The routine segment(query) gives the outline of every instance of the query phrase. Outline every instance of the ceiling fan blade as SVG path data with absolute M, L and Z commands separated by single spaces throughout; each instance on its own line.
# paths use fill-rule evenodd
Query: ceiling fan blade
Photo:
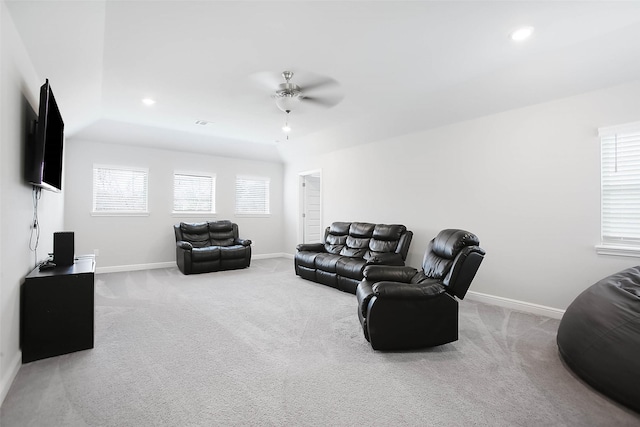
M 254 84 L 267 90 L 275 92 L 283 81 L 282 77 L 275 73 L 265 71 L 261 72 L 257 72 L 250 75 L 249 78 Z
M 322 97 L 309 97 L 305 96 L 302 98 L 302 102 L 316 105 L 329 108 L 334 106 L 341 102 L 344 96 Z
M 338 86 L 339 84 L 335 79 L 328 77 L 319 77 L 302 83 L 298 83 L 300 87 L 303 92 L 309 92 L 318 89 L 323 89 L 331 87 Z

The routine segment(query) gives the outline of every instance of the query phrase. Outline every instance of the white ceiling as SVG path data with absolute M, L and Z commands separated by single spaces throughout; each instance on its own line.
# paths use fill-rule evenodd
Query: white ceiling
M 108 1 L 5 0 L 40 77 L 49 79 L 66 123 L 67 138 L 81 138 L 278 161 L 287 147 L 320 147 L 328 151 L 623 83 L 640 78 L 640 1 L 531 1 L 308 1 Z M 286 119 L 257 77 L 269 73 L 276 81 L 283 70 L 294 71 L 294 82 L 302 83 L 316 75 L 337 79 L 342 102 L 331 108 L 311 106 L 292 112 L 289 121 L 293 129 L 287 142 L 280 128 Z M 523 43 L 514 43 L 507 35 L 522 25 L 535 26 L 534 37 Z M 142 97 L 153 97 L 158 102 L 149 108 L 141 103 Z M 197 119 L 211 121 L 205 126 L 194 124 Z

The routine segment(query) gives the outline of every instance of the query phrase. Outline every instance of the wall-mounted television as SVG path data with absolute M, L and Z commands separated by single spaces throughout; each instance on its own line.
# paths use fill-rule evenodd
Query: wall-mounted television
M 48 79 L 40 88 L 40 94 L 38 118 L 33 134 L 31 135 L 25 172 L 27 181 L 33 185 L 49 190 L 58 192 L 62 190 L 63 153 L 64 135 L 64 123 Z

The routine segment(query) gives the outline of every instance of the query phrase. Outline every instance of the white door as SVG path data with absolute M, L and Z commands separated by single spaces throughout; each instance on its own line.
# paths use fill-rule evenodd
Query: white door
M 317 243 L 322 242 L 323 232 L 321 225 L 321 177 L 319 171 L 311 174 L 302 176 L 302 221 L 303 243 Z

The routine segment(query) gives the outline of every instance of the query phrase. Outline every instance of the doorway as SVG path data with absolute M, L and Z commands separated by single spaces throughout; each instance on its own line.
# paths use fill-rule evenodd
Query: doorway
M 323 235 L 322 224 L 322 199 L 321 176 L 321 171 L 315 171 L 305 172 L 300 174 L 300 199 L 301 225 L 300 230 L 303 243 L 318 243 L 322 242 Z

